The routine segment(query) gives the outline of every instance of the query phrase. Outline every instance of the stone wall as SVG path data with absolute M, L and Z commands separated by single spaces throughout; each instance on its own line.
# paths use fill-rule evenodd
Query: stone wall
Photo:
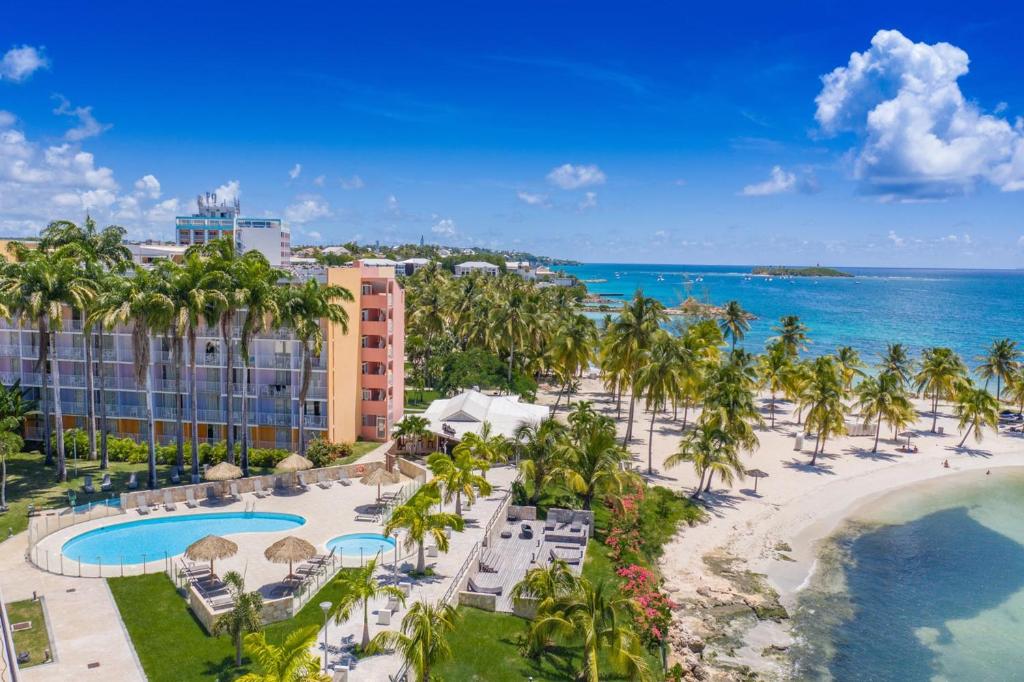
M 534 598 L 518 597 L 513 600 L 513 614 L 528 620 L 532 620 L 536 615 L 537 609 L 540 601 Z
M 533 506 L 528 506 L 510 505 L 508 511 L 508 517 L 524 521 L 533 521 L 537 519 L 537 509 Z
M 496 595 L 479 593 L 466 591 L 461 591 L 459 594 L 459 605 L 468 606 L 491 612 L 496 611 Z

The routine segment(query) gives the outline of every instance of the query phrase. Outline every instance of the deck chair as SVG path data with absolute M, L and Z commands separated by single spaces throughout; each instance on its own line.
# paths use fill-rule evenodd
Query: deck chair
M 303 490 L 308 490 L 308 484 L 304 472 L 298 472 L 296 478 L 297 486 Z
M 163 495 L 163 506 L 166 511 L 171 512 L 176 510 L 176 505 L 173 499 L 173 496 L 170 490 L 164 490 Z
M 88 494 L 94 494 L 96 491 L 93 484 L 93 479 L 91 475 L 86 475 L 84 478 L 84 482 L 82 487 L 83 493 Z
M 127 483 L 127 488 L 130 490 L 137 490 L 138 486 L 137 474 L 133 472 L 130 475 L 129 479 Z
M 112 490 L 113 486 L 111 479 L 110 473 L 104 473 L 101 483 L 100 490 L 104 492 Z
M 328 489 L 332 487 L 333 481 L 331 480 L 329 472 L 325 469 L 320 471 L 319 476 L 319 480 L 317 484 L 320 488 L 324 489 Z
M 339 476 L 338 483 L 344 486 L 351 486 L 351 481 L 348 475 L 347 469 L 342 468 L 339 472 Z
M 391 611 L 386 608 L 384 609 L 379 609 L 378 614 L 377 625 L 390 625 L 391 619 Z
M 172 467 L 170 475 L 170 480 L 172 484 L 176 485 L 180 484 L 181 480 L 180 476 L 180 472 L 177 466 Z
M 253 492 L 254 496 L 261 499 L 265 497 L 269 494 L 268 492 L 263 490 L 262 482 L 260 478 L 255 478 L 253 482 L 253 486 L 254 488 Z
M 212 504 L 216 504 L 220 502 L 220 497 L 214 485 L 209 485 L 206 489 L 206 500 Z
M 188 508 L 197 508 L 197 503 L 194 494 L 194 488 L 191 487 L 186 489 L 185 495 L 186 499 L 185 503 Z
M 232 482 L 229 487 L 230 496 L 237 501 L 241 501 L 241 495 L 239 491 L 237 483 Z
M 148 515 L 149 509 L 147 498 L 147 493 L 144 492 L 139 494 L 138 498 L 137 511 L 140 515 Z

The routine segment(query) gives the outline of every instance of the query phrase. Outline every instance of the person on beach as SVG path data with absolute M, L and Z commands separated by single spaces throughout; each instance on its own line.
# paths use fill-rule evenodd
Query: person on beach
M 949 468 L 949 464 L 948 459 L 946 460 L 944 460 L 943 465 L 944 468 Z

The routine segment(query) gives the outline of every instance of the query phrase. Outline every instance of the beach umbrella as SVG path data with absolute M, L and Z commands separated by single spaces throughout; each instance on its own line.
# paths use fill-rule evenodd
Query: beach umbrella
M 213 535 L 207 535 L 188 546 L 185 552 L 185 556 L 192 561 L 209 561 L 211 573 L 213 573 L 214 560 L 231 557 L 237 553 L 238 546 L 232 541 Z
M 240 478 L 243 474 L 242 470 L 238 467 L 225 461 L 220 463 L 206 471 L 205 476 L 206 480 L 213 481 L 226 481 Z
M 910 439 L 913 437 L 917 437 L 917 433 L 909 430 L 899 434 L 899 437 L 905 437 L 907 440 L 906 447 L 909 448 L 910 446 Z
M 314 467 L 313 462 L 301 455 L 293 453 L 277 464 L 276 469 L 286 472 L 295 472 L 307 470 Z
M 317 550 L 312 544 L 305 540 L 292 536 L 288 536 L 274 543 L 264 551 L 264 555 L 270 561 L 276 563 L 289 563 L 289 577 L 292 573 L 293 561 L 305 561 L 317 555 Z
M 770 474 L 759 469 L 750 469 L 746 471 L 746 475 L 753 477 L 755 481 L 754 492 L 755 494 L 757 491 L 758 479 L 764 477 L 768 477 Z
M 371 486 L 376 485 L 378 489 L 377 498 L 379 501 L 381 497 L 381 485 L 392 485 L 397 484 L 400 480 L 398 474 L 392 474 L 382 467 L 375 469 L 364 476 L 360 479 L 360 483 Z

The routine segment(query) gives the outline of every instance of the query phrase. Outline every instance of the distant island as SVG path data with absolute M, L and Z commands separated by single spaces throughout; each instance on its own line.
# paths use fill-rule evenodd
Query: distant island
M 853 277 L 852 274 L 832 268 L 819 266 L 807 267 L 775 266 L 757 266 L 752 269 L 752 273 L 756 275 L 763 275 L 785 277 Z

